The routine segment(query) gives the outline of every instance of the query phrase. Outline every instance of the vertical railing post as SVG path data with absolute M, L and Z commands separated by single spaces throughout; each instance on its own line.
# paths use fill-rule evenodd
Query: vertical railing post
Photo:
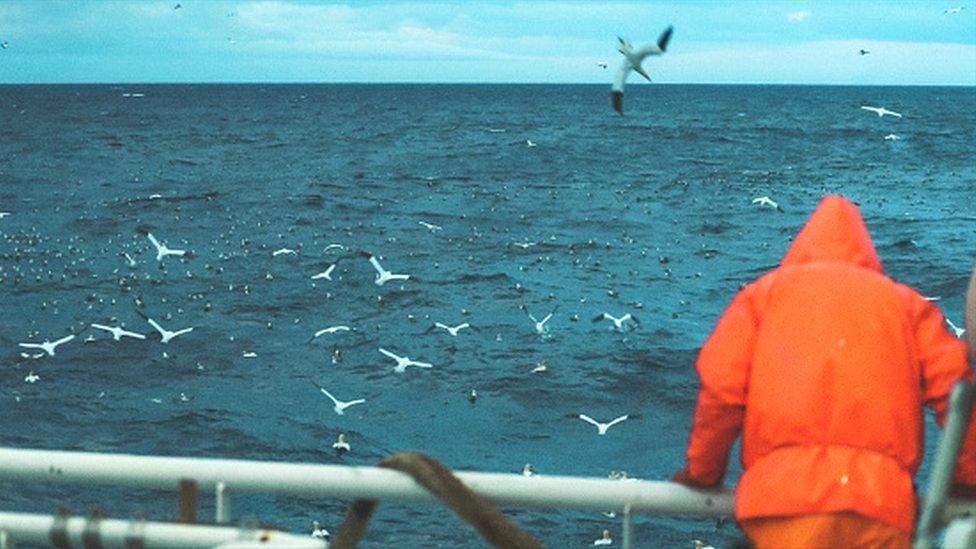
M 230 495 L 226 483 L 221 481 L 216 484 L 215 493 L 216 502 L 215 506 L 216 522 L 218 524 L 224 524 L 230 522 L 231 516 L 231 508 Z
M 181 479 L 179 482 L 179 511 L 178 522 L 182 523 L 191 524 L 195 523 L 197 502 L 197 483 L 191 479 Z
M 7 531 L 5 530 L 0 530 L 0 549 L 11 549 L 13 544 L 12 544 Z
M 623 516 L 622 543 L 623 549 L 633 549 L 632 528 L 632 509 L 629 503 L 624 506 Z

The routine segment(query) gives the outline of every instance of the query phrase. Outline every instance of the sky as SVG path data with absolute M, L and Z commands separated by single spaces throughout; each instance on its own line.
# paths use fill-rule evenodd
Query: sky
M 650 0 L 638 2 L 590 1 L 350 1 L 345 3 L 303 0 L 0 0 L 0 70 L 0 83 L 288 82 L 609 83 L 623 57 L 616 51 L 618 35 L 639 46 L 654 41 L 669 24 L 675 28 L 667 53 L 644 62 L 655 83 L 686 84 L 976 85 L 976 0 L 803 1 L 789 0 Z

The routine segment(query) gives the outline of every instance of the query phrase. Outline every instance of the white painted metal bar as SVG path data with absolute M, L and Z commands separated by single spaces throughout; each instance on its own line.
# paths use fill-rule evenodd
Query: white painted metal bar
M 215 522 L 219 524 L 224 524 L 230 522 L 231 514 L 231 510 L 230 495 L 226 483 L 220 480 L 215 487 Z
M 154 522 L 138 522 L 110 519 L 101 519 L 98 524 L 98 539 L 103 547 L 125 548 L 127 538 L 136 537 L 142 539 L 146 548 L 170 548 L 174 549 L 195 548 L 209 548 L 226 544 L 246 542 L 249 546 L 321 549 L 328 547 L 324 541 L 306 536 L 299 536 L 272 530 L 245 530 L 233 527 L 194 525 Z M 0 512 L 0 529 L 7 537 L 7 542 L 21 542 L 46 546 L 50 544 L 50 532 L 55 523 L 55 516 L 18 513 Z M 65 525 L 68 540 L 72 546 L 79 547 L 85 546 L 82 537 L 89 519 L 80 517 L 68 518 Z
M 623 514 L 622 543 L 623 549 L 633 549 L 632 526 L 632 514 L 631 507 L 628 503 L 624 508 Z
M 179 479 L 193 478 L 201 490 L 214 490 L 220 481 L 236 493 L 256 492 L 346 499 L 363 498 L 405 502 L 432 501 L 432 496 L 405 474 L 384 468 L 200 458 L 166 457 L 0 448 L 0 479 L 91 484 L 108 484 L 133 487 L 176 490 Z M 638 480 L 625 482 L 617 480 L 538 475 L 531 477 L 514 474 L 471 472 L 455 472 L 461 481 L 476 492 L 497 504 L 520 507 L 569 509 L 622 512 L 628 504 L 633 513 L 686 516 L 716 517 L 733 514 L 733 495 L 731 491 L 717 492 L 698 491 L 671 482 Z

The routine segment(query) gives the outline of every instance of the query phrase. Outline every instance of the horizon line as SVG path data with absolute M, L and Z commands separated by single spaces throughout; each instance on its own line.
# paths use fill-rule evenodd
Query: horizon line
M 352 81 L 323 82 L 318 81 L 118 81 L 114 82 L 0 82 L 0 86 L 117 86 L 186 85 L 378 85 L 397 85 L 474 86 L 480 85 L 491 86 L 608 86 L 611 83 L 577 82 L 437 82 L 417 81 L 396 81 L 386 82 Z M 637 83 L 629 84 L 635 86 L 769 86 L 848 87 L 945 87 L 976 88 L 976 83 L 935 83 L 889 84 L 866 83 L 862 84 L 840 83 L 826 83 L 778 82 L 772 83 L 750 82 L 707 82 L 685 83 Z

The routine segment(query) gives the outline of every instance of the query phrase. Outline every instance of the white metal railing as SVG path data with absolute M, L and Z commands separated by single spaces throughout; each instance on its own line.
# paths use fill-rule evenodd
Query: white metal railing
M 181 481 L 193 480 L 198 488 L 215 493 L 218 524 L 229 521 L 230 493 L 264 493 L 313 497 L 349 499 L 359 498 L 406 502 L 435 501 L 432 496 L 407 475 L 386 468 L 202 458 L 146 456 L 43 450 L 0 448 L 0 480 L 13 480 L 61 483 L 100 484 L 151 489 L 176 490 Z M 455 472 L 459 479 L 472 490 L 496 504 L 517 507 L 621 512 L 624 523 L 624 547 L 630 546 L 631 514 L 648 514 L 702 517 L 732 516 L 733 496 L 730 491 L 714 492 L 694 490 L 678 484 L 663 481 L 598 479 L 562 476 L 506 474 L 477 472 Z
M 164 547 L 176 549 L 206 547 L 241 547 L 250 546 L 325 549 L 325 542 L 308 536 L 299 536 L 279 531 L 217 526 L 89 518 L 76 517 L 72 518 L 18 513 L 0 512 L 0 547 L 7 548 L 13 541 L 42 545 L 65 545 L 71 547 Z
M 406 474 L 386 468 L 206 458 L 168 457 L 44 450 L 0 448 L 0 480 L 34 481 L 52 483 L 96 484 L 177 491 L 181 482 L 192 481 L 198 489 L 214 494 L 217 524 L 230 521 L 230 494 L 235 493 L 262 493 L 311 497 L 416 502 L 434 501 L 434 497 Z M 631 520 L 633 514 L 703 517 L 733 516 L 733 492 L 700 491 L 670 482 L 627 479 L 622 480 L 540 475 L 526 477 L 520 474 L 473 472 L 455 472 L 458 478 L 473 491 L 499 505 L 519 507 L 619 512 L 623 521 L 623 548 L 631 547 Z M 240 528 L 193 526 L 192 532 L 177 534 L 185 525 L 158 525 L 147 529 L 158 537 L 156 546 L 177 547 L 210 547 L 218 537 L 225 542 L 240 534 Z M 52 525 L 53 517 L 0 513 L 0 547 L 7 536 L 26 541 L 44 538 Z M 972 503 L 949 500 L 944 515 L 956 516 L 976 511 Z M 101 521 L 105 528 L 111 526 L 116 534 L 131 526 L 131 521 Z M 85 520 L 79 518 L 70 523 L 73 533 L 83 526 Z M 194 546 L 186 536 L 204 532 Z M 165 541 L 170 533 L 182 541 L 175 544 Z

